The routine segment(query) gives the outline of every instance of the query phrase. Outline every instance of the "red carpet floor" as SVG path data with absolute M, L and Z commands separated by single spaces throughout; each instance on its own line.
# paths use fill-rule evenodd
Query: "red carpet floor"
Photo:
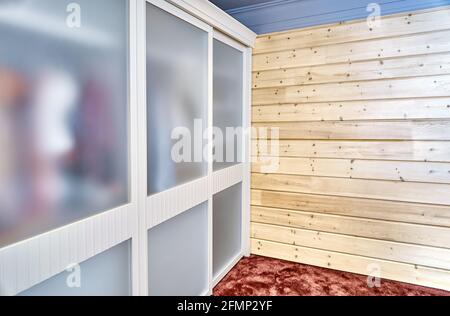
M 333 270 L 257 256 L 242 259 L 214 290 L 214 296 L 342 296 L 346 295 L 357 296 L 450 296 L 450 292 L 423 287 L 387 280 L 381 280 L 381 287 L 369 288 L 367 284 L 367 276 Z

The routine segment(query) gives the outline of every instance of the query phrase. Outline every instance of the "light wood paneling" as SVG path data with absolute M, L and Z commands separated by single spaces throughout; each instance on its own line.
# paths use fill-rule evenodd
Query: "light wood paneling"
M 273 208 L 280 208 L 317 213 L 331 214 L 372 219 L 379 219 L 389 221 L 415 223 L 419 224 L 450 227 L 450 207 L 445 206 L 378 200 L 320 195 L 263 190 L 253 189 L 251 193 L 251 204 L 255 206 L 263 206 Z
M 337 121 L 360 120 L 391 120 L 414 119 L 429 119 L 450 118 L 450 98 L 433 98 L 431 99 L 408 99 L 386 100 L 374 100 L 342 102 L 306 103 L 272 105 L 258 106 L 253 106 L 253 120 L 255 123 L 262 122 L 297 122 L 320 121 Z
M 394 180 L 394 181 L 413 182 L 450 183 L 450 163 L 411 162 L 401 161 L 380 161 L 345 159 L 328 159 L 306 158 L 295 158 L 281 157 L 277 170 L 264 171 L 264 162 L 255 162 L 251 170 L 256 173 L 275 173 L 291 175 L 300 175 L 323 176 L 357 179 Z
M 341 234 L 379 239 L 383 240 L 441 247 L 450 247 L 450 228 L 446 227 L 438 227 L 386 221 L 336 215 L 323 214 L 272 208 L 252 206 L 252 221 L 258 223 L 262 223 L 288 227 L 306 229 Z
M 450 31 L 446 30 L 441 32 L 414 34 L 409 36 L 389 38 L 332 45 L 296 49 L 273 53 L 253 55 L 253 71 L 260 71 L 287 68 L 292 68 L 327 64 L 353 62 L 367 60 L 400 57 L 438 53 L 445 53 L 450 51 Z
M 448 74 L 450 69 L 450 54 L 445 53 L 443 54 L 434 54 L 408 57 L 406 58 L 381 59 L 376 60 L 325 65 L 295 68 L 286 68 L 269 71 L 257 72 L 253 72 L 253 87 L 258 88 L 277 87 L 324 83 L 354 81 L 384 79 Z
M 371 273 L 371 268 L 377 268 L 380 272 L 380 276 L 383 278 L 432 287 L 450 290 L 450 274 L 449 270 L 430 268 L 417 265 L 407 264 L 355 255 L 298 246 L 288 245 L 264 240 L 252 239 L 252 253 L 259 255 L 272 257 L 295 262 L 361 274 L 367 274 Z
M 446 184 L 422 183 L 385 181 L 375 180 L 350 179 L 327 177 L 306 176 L 275 174 L 264 174 L 254 173 L 252 176 L 252 188 L 266 190 L 293 192 L 315 194 L 324 194 L 336 196 L 358 197 L 362 198 L 381 199 L 396 201 L 450 205 L 450 185 Z
M 260 71 L 287 68 L 293 68 L 317 65 L 352 62 L 368 60 L 431 54 L 436 53 L 445 53 L 450 51 L 450 31 L 447 30 L 439 32 L 415 34 L 408 36 L 356 42 L 306 48 L 302 48 L 286 51 L 265 54 L 261 54 L 253 56 L 253 71 Z
M 276 122 L 254 123 L 253 138 L 261 137 L 267 137 L 266 134 L 261 134 L 258 128 L 270 129 L 278 129 L 280 139 L 303 139 L 328 140 L 332 139 L 337 140 L 446 140 L 450 140 L 450 120 L 436 121 L 429 120 L 421 121 L 406 121 L 383 121 L 369 122 L 365 121 L 351 122 L 303 122 L 300 124 L 297 122 Z M 271 132 L 268 136 L 273 136 Z
M 450 75 L 441 75 L 443 76 L 420 77 L 401 79 L 378 80 L 370 81 L 335 83 L 312 85 L 289 86 L 285 87 L 257 89 L 253 89 L 253 105 L 316 102 L 343 101 L 383 99 L 398 98 L 442 97 L 446 97 L 450 95 Z
M 379 264 L 383 277 L 450 290 L 450 23 L 450 7 L 383 17 L 379 27 L 370 28 L 364 20 L 263 35 L 258 38 L 253 59 L 253 95 L 252 240 L 254 253 L 325 267 L 366 274 L 371 263 Z M 272 167 L 267 169 L 267 157 Z
M 416 264 L 446 269 L 450 269 L 450 250 L 446 249 L 379 240 L 318 231 L 292 228 L 282 226 L 253 223 L 251 231 L 251 237 L 257 239 L 272 241 L 292 245 L 301 245 L 307 247 L 344 253 L 348 253 L 367 257 L 378 258 L 400 262 Z
M 317 46 L 368 40 L 386 37 L 393 37 L 424 32 L 430 32 L 450 29 L 450 10 L 446 8 L 439 10 L 434 9 L 415 13 L 406 14 L 400 14 L 384 17 L 379 27 L 372 28 L 368 25 L 366 20 L 355 21 L 338 23 L 323 27 L 314 27 L 284 32 L 279 32 L 258 37 L 256 41 L 255 54 L 267 53 L 275 51 Z
M 318 141 L 306 140 L 280 140 L 276 143 L 264 140 L 253 140 L 252 153 L 256 156 L 269 156 L 277 153 L 283 157 L 303 157 L 326 158 L 358 159 L 391 160 L 423 161 L 438 162 L 450 162 L 450 143 L 443 141 L 363 141 L 353 140 L 349 141 L 323 140 Z

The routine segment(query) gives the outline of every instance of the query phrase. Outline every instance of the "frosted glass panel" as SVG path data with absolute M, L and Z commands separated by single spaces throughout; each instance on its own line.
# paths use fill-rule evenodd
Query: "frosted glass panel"
M 214 66 L 213 70 L 214 76 L 214 100 L 213 104 L 214 108 L 213 114 L 214 120 L 214 126 L 220 130 L 223 137 L 214 137 L 214 171 L 242 162 L 242 137 L 237 137 L 233 131 L 237 128 L 242 127 L 243 115 L 242 116 L 243 98 L 243 53 L 217 40 L 214 40 Z M 227 137 L 227 127 L 229 132 Z
M 206 175 L 207 164 L 202 161 L 202 149 L 203 145 L 202 130 L 207 127 L 208 49 L 208 33 L 150 4 L 147 4 L 147 88 L 148 130 L 148 194 L 150 195 L 190 181 Z M 184 148 L 175 149 L 176 159 L 172 159 L 172 147 L 182 139 L 181 134 L 188 145 Z M 194 138 L 194 120 L 197 120 L 198 132 Z M 194 149 L 199 149 L 200 156 L 194 157 Z M 171 138 L 173 131 L 175 139 Z
M 148 234 L 149 259 L 149 294 L 153 296 L 196 296 L 204 294 L 208 287 L 208 237 L 207 202 L 200 205 L 177 216 L 151 229 Z
M 238 184 L 234 186 L 214 195 L 213 200 L 213 272 L 214 276 L 222 272 L 222 271 L 239 253 L 241 249 L 242 215 L 242 205 L 241 201 L 242 191 L 242 184 Z
M 128 2 L 123 0 L 79 0 L 70 6 L 68 1 L 40 0 L 16 0 L 12 1 L 0 1 L 0 222 L 0 247 L 114 207 L 128 202 L 128 139 L 127 135 L 128 109 L 128 63 L 127 59 L 128 41 Z
M 75 274 L 75 270 L 71 270 L 65 271 L 21 293 L 20 296 L 128 296 L 132 294 L 131 285 L 131 241 L 126 241 L 80 264 L 79 274 Z M 80 287 L 73 287 L 79 283 Z M 68 284 L 72 285 L 69 288 Z

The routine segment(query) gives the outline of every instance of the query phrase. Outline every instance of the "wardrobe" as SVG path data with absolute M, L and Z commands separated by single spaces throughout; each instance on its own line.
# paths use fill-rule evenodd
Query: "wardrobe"
M 251 60 L 255 34 L 206 0 L 87 0 L 69 1 L 33 0 L 6 2 L 0 4 L 0 52 L 0 80 L 5 92 L 0 93 L 1 150 L 4 154 L 0 166 L 0 295 L 181 295 L 210 295 L 213 288 L 243 256 L 250 255 L 250 136 Z

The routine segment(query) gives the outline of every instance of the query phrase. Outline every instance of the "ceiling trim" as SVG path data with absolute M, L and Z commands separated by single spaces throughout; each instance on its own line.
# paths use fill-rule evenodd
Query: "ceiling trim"
M 169 2 L 193 15 L 218 30 L 226 34 L 247 46 L 253 47 L 256 39 L 257 34 L 242 24 L 230 15 L 207 0 L 166 0 Z
M 295 2 L 302 1 L 300 0 L 269 0 L 266 2 L 255 4 L 239 7 L 226 10 L 226 12 L 233 15 L 234 14 L 242 13 L 255 10 L 273 7 L 273 6 L 284 5 Z

